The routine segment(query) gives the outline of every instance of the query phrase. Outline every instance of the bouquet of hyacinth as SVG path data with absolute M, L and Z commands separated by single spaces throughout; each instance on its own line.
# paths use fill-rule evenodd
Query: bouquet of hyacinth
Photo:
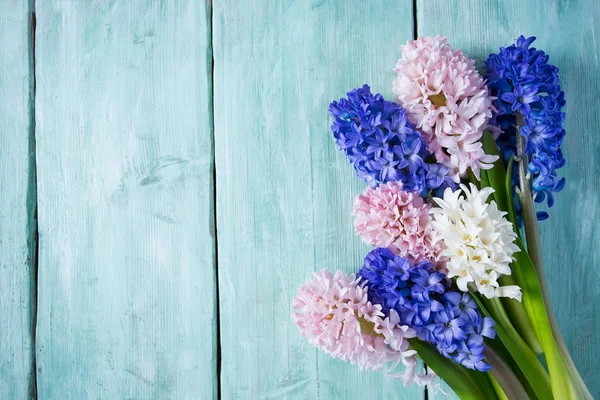
M 556 174 L 565 163 L 560 147 L 565 133 L 563 127 L 565 102 L 556 67 L 550 64 L 547 54 L 530 46 L 535 39 L 520 37 L 516 43 L 490 55 L 484 64 L 484 76 L 477 71 L 474 61 L 449 46 L 445 37 L 420 37 L 401 47 L 402 55 L 395 68 L 398 77 L 393 81 L 394 101 L 388 101 L 365 85 L 330 105 L 333 138 L 368 187 L 354 199 L 353 211 L 355 231 L 372 249 L 355 275 L 324 270 L 300 287 L 292 303 L 294 320 L 307 340 L 333 357 L 374 370 L 385 368 L 389 377 L 440 391 L 440 377 L 461 399 L 592 399 L 571 359 L 553 317 L 544 278 L 537 223 L 549 217 L 546 212 L 536 212 L 536 204 L 545 201 L 551 208 L 554 194 L 562 189 L 565 181 Z

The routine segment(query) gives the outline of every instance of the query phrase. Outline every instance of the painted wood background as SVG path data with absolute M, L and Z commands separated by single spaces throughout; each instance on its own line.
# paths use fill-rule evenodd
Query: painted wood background
M 562 171 L 568 182 L 542 228 L 547 273 L 554 310 L 572 355 L 592 393 L 600 398 L 600 337 L 598 333 L 600 288 L 599 178 L 600 72 L 600 7 L 595 0 L 560 1 L 526 0 L 378 0 L 370 1 L 296 0 L 134 1 L 8 0 L 0 2 L 0 313 L 0 399 L 353 399 L 376 398 L 423 399 L 424 390 L 404 387 L 376 372 L 360 372 L 354 367 L 329 358 L 306 343 L 291 320 L 289 305 L 297 287 L 315 271 L 326 267 L 354 272 L 369 249 L 354 236 L 350 211 L 352 199 L 364 186 L 335 147 L 329 132 L 328 103 L 365 82 L 389 98 L 398 46 L 417 35 L 445 34 L 453 45 L 480 59 L 523 34 L 536 36 L 560 71 L 568 105 L 564 151 L 569 163 Z
M 35 121 L 39 228 L 38 299 L 36 353 L 38 398 L 49 399 L 210 399 L 217 394 L 215 262 L 210 30 L 208 5 L 202 2 L 103 2 L 38 1 L 35 53 L 36 90 Z
M 36 274 L 35 269 L 35 211 L 36 205 L 33 83 L 30 9 L 26 2 L 13 0 L 0 2 L 0 322 L 0 399 L 24 399 L 35 396 L 35 374 L 34 370 Z

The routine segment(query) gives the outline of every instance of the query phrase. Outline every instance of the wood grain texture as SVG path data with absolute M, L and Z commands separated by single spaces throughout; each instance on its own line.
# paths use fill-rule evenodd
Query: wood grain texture
M 423 390 L 415 387 L 406 388 L 379 372 L 362 372 L 356 367 L 331 358 L 307 343 L 291 319 L 290 303 L 298 287 L 311 277 L 312 271 L 326 268 L 356 273 L 369 249 L 354 234 L 351 215 L 352 200 L 364 187 L 343 155 L 337 151 L 330 130 L 331 121 L 327 111 L 330 101 L 344 96 L 347 91 L 366 83 L 391 98 L 392 70 L 399 53 L 398 46 L 412 36 L 412 5 L 410 1 L 337 2 L 333 1 L 287 1 L 267 2 L 252 0 L 240 7 L 237 1 L 215 1 L 213 14 L 215 70 L 215 139 L 217 178 L 217 200 L 222 361 L 221 379 L 223 399 L 353 399 L 376 398 L 414 399 L 423 398 Z
M 508 46 L 521 35 L 539 37 L 534 45 L 550 54 L 550 62 L 558 66 L 567 101 L 565 129 L 567 133 L 563 146 L 567 164 L 560 172 L 566 179 L 566 188 L 556 196 L 556 203 L 550 210 L 550 219 L 540 223 L 546 273 L 553 309 L 570 352 L 592 394 L 600 398 L 600 382 L 596 379 L 600 365 L 600 336 L 597 331 L 600 309 L 597 305 L 600 297 L 600 268 L 600 231 L 596 228 L 600 220 L 600 198 L 598 194 L 600 170 L 600 138 L 597 133 L 600 122 L 600 84 L 600 65 L 598 59 L 600 48 L 600 8 L 595 0 L 559 1 L 519 0 L 499 1 L 477 0 L 466 1 L 454 0 L 419 0 L 417 6 L 418 15 L 417 22 L 419 36 L 441 34 L 449 38 L 451 45 L 461 48 L 472 57 L 482 60 L 501 46 Z
M 37 352 L 39 399 L 216 399 L 216 345 L 213 210 L 210 72 L 211 68 L 209 6 L 203 1 L 177 2 L 141 1 L 77 2 L 57 1 L 37 1 L 36 66 L 37 70 L 36 125 L 38 168 L 40 252 Z
M 30 8 L 27 1 L 0 1 L 0 221 L 0 399 L 22 399 L 33 398 L 35 392 L 34 369 L 34 305 L 35 299 L 34 260 L 35 242 L 34 238 L 35 226 L 34 220 L 35 204 L 35 171 L 33 129 L 33 90 L 32 51 L 30 28 Z

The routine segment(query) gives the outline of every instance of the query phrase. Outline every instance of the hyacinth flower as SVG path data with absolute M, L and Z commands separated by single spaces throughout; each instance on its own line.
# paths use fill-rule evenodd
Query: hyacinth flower
M 406 111 L 408 118 L 423 134 L 429 145 L 430 151 L 435 154 L 438 162 L 449 169 L 449 174 L 457 184 L 466 176 L 469 169 L 478 179 L 480 169 L 489 169 L 497 156 L 485 154 L 480 141 L 485 128 L 492 115 L 492 98 L 484 81 L 475 68 L 475 61 L 470 59 L 459 50 L 451 48 L 444 37 L 438 35 L 433 37 L 420 37 L 401 46 L 402 57 L 397 63 L 394 71 L 398 74 L 393 83 L 393 90 L 399 103 Z
M 398 104 L 385 100 L 380 94 L 372 95 L 368 84 L 347 93 L 347 97 L 330 103 L 329 111 L 334 119 L 331 127 L 335 141 L 353 165 L 358 176 L 371 186 L 392 181 L 401 181 L 405 190 L 426 194 L 431 190 L 442 190 L 454 184 L 448 175 L 449 169 L 436 163 L 430 163 L 427 159 L 430 153 L 427 149 L 427 143 L 419 131 L 417 131 L 408 119 L 404 110 Z
M 357 233 L 365 243 L 375 247 L 387 247 L 393 252 L 407 258 L 413 262 L 426 260 L 436 263 L 443 261 L 442 252 L 444 248 L 442 242 L 435 243 L 434 234 L 429 213 L 431 206 L 420 196 L 413 192 L 405 191 L 401 182 L 390 182 L 380 185 L 375 188 L 369 187 L 355 198 L 353 206 L 354 224 Z
M 333 357 L 357 365 L 362 369 L 379 370 L 387 366 L 387 376 L 400 381 L 405 385 L 415 384 L 441 392 L 435 373 L 439 368 L 447 382 L 453 382 L 453 390 L 464 398 L 496 398 L 484 371 L 489 371 L 491 366 L 486 359 L 498 360 L 497 356 L 484 345 L 484 338 L 493 338 L 495 334 L 493 320 L 479 314 L 476 303 L 466 295 L 447 289 L 448 280 L 426 260 L 417 266 L 385 249 L 375 249 L 368 257 L 358 277 L 338 271 L 334 273 L 324 270 L 314 274 L 314 278 L 301 286 L 292 303 L 294 321 L 309 342 Z M 407 287 L 405 307 L 398 307 L 372 294 L 380 292 L 388 297 L 386 290 L 397 297 L 391 286 L 385 288 L 384 282 L 406 282 Z M 494 362 L 494 374 L 500 382 L 513 382 L 516 388 L 520 385 L 503 364 Z M 390 261 L 387 272 L 381 265 L 376 267 L 378 254 Z M 420 367 L 416 357 L 425 360 L 430 367 L 421 373 L 417 372 Z M 463 381 L 467 368 L 478 372 L 467 381 Z M 414 313 L 410 310 L 409 302 L 421 311 Z M 519 390 L 507 393 L 517 393 L 519 399 L 524 392 Z M 438 299 L 446 307 L 437 308 Z M 474 389 L 472 379 L 481 385 Z M 480 397 L 469 397 L 476 390 Z M 402 310 L 402 316 L 398 315 L 397 309 Z M 377 254 L 382 250 L 388 253 Z
M 565 345 L 550 307 L 550 301 L 544 277 L 543 262 L 537 221 L 548 217 L 546 212 L 536 212 L 535 203 L 547 200 L 547 206 L 552 207 L 554 200 L 553 194 L 562 190 L 564 186 L 564 178 L 558 178 L 557 170 L 566 164 L 560 148 L 565 132 L 563 125 L 565 115 L 562 110 L 565 104 L 564 95 L 560 87 L 558 68 L 548 63 L 549 58 L 543 51 L 530 47 L 535 38 L 520 36 L 516 43 L 489 56 L 485 63 L 490 88 L 496 99 L 496 112 L 492 122 L 500 132 L 497 138 L 498 154 L 502 154 L 505 163 L 497 162 L 492 170 L 497 184 L 504 180 L 504 196 L 497 196 L 504 200 L 509 216 L 517 232 L 519 224 L 524 226 L 527 248 L 517 238 L 517 243 L 522 250 L 517 256 L 512 268 L 520 271 L 520 280 L 529 287 L 523 296 L 530 321 L 535 321 L 535 331 L 543 350 L 549 369 L 554 398 L 585 399 L 592 398 L 577 370 Z M 507 171 L 503 177 L 505 167 Z
M 490 87 L 494 96 L 497 110 L 492 121 L 501 131 L 498 140 L 505 162 L 514 154 L 526 171 L 526 187 L 520 188 L 521 184 L 518 179 L 519 168 L 514 168 L 515 181 L 520 190 L 532 189 L 534 200 L 539 203 L 547 199 L 547 204 L 550 208 L 554 202 L 553 194 L 563 189 L 565 180 L 557 176 L 557 170 L 566 164 L 560 148 L 565 132 L 563 125 L 565 114 L 561 111 L 565 105 L 564 94 L 561 90 L 557 67 L 548 63 L 549 57 L 542 51 L 529 47 L 536 37 L 525 38 L 521 36 L 516 43 L 506 48 L 501 48 L 499 53 L 490 55 L 485 63 Z M 546 212 L 539 212 L 538 219 L 548 218 Z
M 401 322 L 396 311 L 383 313 L 381 304 L 372 303 L 368 298 L 367 289 L 361 281 L 340 271 L 334 273 L 324 270 L 314 274 L 314 279 L 301 286 L 292 302 L 293 318 L 303 336 L 307 337 L 308 341 L 333 357 L 358 365 L 360 369 L 380 370 L 384 366 L 388 367 L 387 376 L 400 380 L 406 385 L 413 383 L 422 386 L 436 387 L 433 381 L 435 375 L 425 372 L 421 374 L 416 373 L 417 367 L 416 352 L 409 348 L 408 339 L 416 337 L 416 331 Z M 405 367 L 403 371 L 396 370 L 400 363 Z
M 470 296 L 451 289 L 451 282 L 443 272 L 436 270 L 431 262 L 425 260 L 412 265 L 408 259 L 393 254 L 388 248 L 378 248 L 373 250 L 366 256 L 364 265 L 357 275 L 365 284 L 368 289 L 368 299 L 375 304 L 380 304 L 384 315 L 400 315 L 400 323 L 414 329 L 419 339 L 434 345 L 440 354 L 470 369 L 485 372 L 492 368 L 485 360 L 483 338 L 494 338 L 496 334 L 493 328 L 494 324 L 492 318 L 480 316 L 477 305 Z
M 486 298 L 507 297 L 521 301 L 521 287 L 514 285 L 500 286 L 498 279 L 504 275 L 511 275 L 510 265 L 514 253 L 520 250 L 514 242 L 517 236 L 513 229 L 513 225 L 505 218 L 506 212 L 499 211 L 497 204 L 494 200 L 487 203 L 488 198 L 495 190 L 489 187 L 479 190 L 472 183 L 469 188 L 461 184 L 461 189 L 452 192 L 449 188 L 444 193 L 443 198 L 432 199 L 438 206 L 431 209 L 433 220 L 431 224 L 435 233 L 436 240 L 442 241 L 445 249 L 442 253 L 448 260 L 446 267 L 450 278 L 456 277 L 457 286 L 461 291 L 467 292 L 469 283 Z

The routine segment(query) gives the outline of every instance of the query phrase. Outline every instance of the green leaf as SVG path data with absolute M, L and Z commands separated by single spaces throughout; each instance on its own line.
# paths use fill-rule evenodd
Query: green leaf
M 456 366 L 460 368 L 466 374 L 482 393 L 486 399 L 497 399 L 496 393 L 488 375 L 482 372 L 469 369 L 457 364 L 453 362 Z
M 522 302 L 529 320 L 530 324 L 534 331 L 536 337 L 541 346 L 540 333 L 536 321 L 533 317 L 535 314 L 535 309 L 532 304 L 532 297 L 530 292 L 531 288 L 531 284 L 527 284 L 524 274 L 523 268 L 519 262 L 519 258 L 515 255 L 513 255 L 514 259 L 511 264 L 512 276 L 516 283 L 522 290 Z M 515 254 L 525 251 L 520 239 L 517 237 L 516 243 L 520 248 L 519 252 Z M 536 349 L 532 347 L 533 350 L 537 353 Z M 537 280 L 537 273 L 536 278 Z
M 500 385 L 490 372 L 488 372 L 492 384 L 498 396 L 499 400 L 509 400 L 505 393 Z
M 480 175 L 481 181 L 480 179 L 481 184 L 481 188 L 488 187 L 492 186 L 490 185 L 488 175 L 486 170 L 480 170 Z
M 485 380 L 480 379 L 474 376 L 475 371 L 470 371 L 463 367 L 444 357 L 431 345 L 416 339 L 409 340 L 411 346 L 431 369 L 452 388 L 453 391 L 463 400 L 478 400 L 497 399 L 497 397 L 491 383 L 485 374 L 479 373 Z
M 488 181 L 489 179 L 489 186 L 495 190 L 494 194 L 494 198 L 498 206 L 501 211 L 507 211 L 507 199 L 506 201 L 507 193 L 505 187 L 505 183 L 506 171 L 503 162 L 501 158 L 499 149 L 493 137 L 490 132 L 486 131 L 483 136 L 483 148 L 486 154 L 491 155 L 496 155 L 500 158 L 493 164 L 493 168 L 486 170 Z
M 506 310 L 510 320 L 520 335 L 525 341 L 532 351 L 537 355 L 541 354 L 543 350 L 537 336 L 537 330 L 531 322 L 526 311 L 526 303 L 530 298 L 523 293 L 523 300 L 520 302 L 517 300 L 509 298 L 503 298 L 502 302 Z M 500 277 L 498 281 L 502 286 L 517 285 L 517 283 L 512 275 L 505 275 Z M 512 268 L 515 268 L 514 263 Z
M 512 173 L 511 173 L 514 161 L 512 155 L 507 166 L 507 170 L 508 172 L 505 177 L 505 193 L 507 194 L 506 198 L 507 204 L 508 219 L 513 225 L 513 229 L 521 239 L 520 230 L 518 226 L 518 223 L 514 209 L 513 198 L 512 193 L 513 189 L 512 184 Z

